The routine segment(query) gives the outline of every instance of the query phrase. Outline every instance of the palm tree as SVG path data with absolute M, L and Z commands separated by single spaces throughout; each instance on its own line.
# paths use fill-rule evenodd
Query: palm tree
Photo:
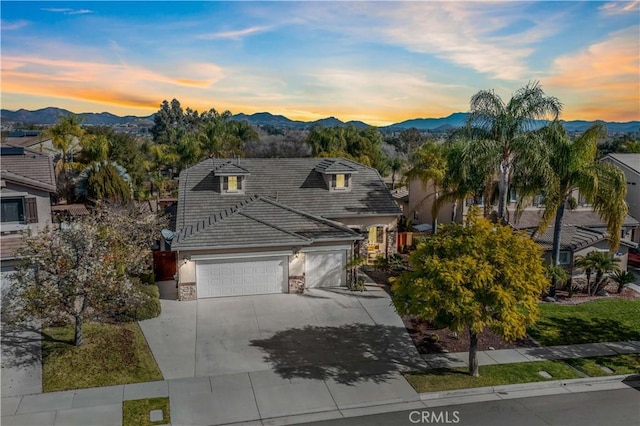
M 626 284 L 635 283 L 636 279 L 635 275 L 631 272 L 618 269 L 618 270 L 614 271 L 611 277 L 614 281 L 618 283 L 618 288 L 616 292 L 621 293 L 625 285 Z
M 430 197 L 434 197 L 434 208 L 438 202 L 439 193 L 446 175 L 446 170 L 447 164 L 443 145 L 430 140 L 425 143 L 411 154 L 410 162 L 412 165 L 411 169 L 407 171 L 406 175 L 408 179 L 419 179 L 422 183 L 427 193 L 424 199 L 420 201 L 420 204 Z M 437 234 L 437 211 L 435 207 L 432 211 L 432 221 L 433 233 Z M 433 186 L 433 193 L 429 193 L 428 187 L 431 183 Z
M 81 119 L 76 115 L 70 114 L 59 117 L 57 124 L 47 130 L 46 134 L 51 138 L 53 147 L 60 151 L 60 157 L 55 166 L 55 171 L 58 184 L 58 193 L 68 202 L 72 196 L 71 187 L 71 180 L 69 174 L 73 166 L 69 164 L 70 156 L 76 147 L 84 132 L 81 126 Z
M 537 171 L 545 183 L 543 192 L 545 207 L 542 220 L 536 232 L 544 231 L 551 219 L 555 216 L 552 253 L 553 266 L 559 265 L 560 255 L 560 243 L 565 209 L 575 204 L 573 196 L 576 190 L 589 202 L 605 222 L 610 236 L 612 252 L 618 249 L 622 224 L 627 212 L 626 197 L 626 179 L 622 171 L 614 165 L 597 161 L 597 139 L 606 130 L 602 124 L 595 124 L 574 141 L 569 138 L 562 124 L 554 123 L 542 131 L 549 151 L 547 167 L 542 167 Z M 555 281 L 550 290 L 552 297 L 555 290 Z
M 546 96 L 538 82 L 532 82 L 515 92 L 507 104 L 492 90 L 484 90 L 477 93 L 471 98 L 470 107 L 470 113 L 467 124 L 467 129 L 473 143 L 468 145 L 469 151 L 466 159 L 472 164 L 477 164 L 476 159 L 485 158 L 487 153 L 493 158 L 492 165 L 498 176 L 498 189 L 499 193 L 498 218 L 504 219 L 506 215 L 507 195 L 511 187 L 514 165 L 521 160 L 530 164 L 536 157 L 537 150 L 531 146 L 535 135 L 532 131 L 537 124 L 534 120 L 557 119 L 562 109 L 562 104 L 557 98 Z
M 592 251 L 584 256 L 578 256 L 576 260 L 576 264 L 586 266 L 596 273 L 593 288 L 588 280 L 587 285 L 587 293 L 590 295 L 596 295 L 605 286 L 607 279 L 606 274 L 617 269 L 617 264 L 621 260 L 608 253 L 597 251 Z
M 402 158 L 398 157 L 393 157 L 389 162 L 389 168 L 391 172 L 392 184 L 391 189 L 394 190 L 395 188 L 396 179 L 396 175 L 401 172 L 405 165 L 405 162 Z

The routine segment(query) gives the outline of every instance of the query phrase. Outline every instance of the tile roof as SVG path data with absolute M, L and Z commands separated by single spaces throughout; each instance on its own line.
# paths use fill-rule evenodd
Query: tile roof
M 583 227 L 571 225 L 562 226 L 560 245 L 560 250 L 568 250 L 575 251 L 589 246 L 601 241 L 609 239 L 606 233 Z M 546 250 L 552 250 L 553 242 L 553 237 L 554 227 L 551 226 L 542 234 L 533 239 Z M 529 232 L 532 233 L 534 230 L 530 228 Z
M 0 167 L 3 179 L 14 181 L 28 186 L 32 186 L 54 192 L 56 188 L 53 163 L 51 157 L 30 150 L 24 149 L 24 153 L 15 155 L 2 155 L 0 158 Z
M 574 251 L 579 250 L 599 242 L 610 239 L 608 233 L 584 227 L 569 225 L 563 225 L 560 243 L 560 249 Z M 552 250 L 553 244 L 553 238 L 554 226 L 550 226 L 544 233 L 535 237 L 534 240 L 546 250 Z M 638 244 L 628 240 L 622 239 L 620 244 L 634 248 Z M 535 230 L 533 227 L 524 231 L 531 235 Z
M 574 210 L 565 210 L 563 221 L 563 225 L 569 225 L 580 226 L 590 228 L 604 228 L 606 225 L 598 213 L 592 210 L 580 209 Z M 525 209 L 517 222 L 514 218 L 515 213 L 513 209 L 508 209 L 511 225 L 518 229 L 532 228 L 538 226 L 542 217 L 543 209 Z M 623 226 L 639 226 L 640 222 L 627 214 L 623 222 Z
M 228 161 L 228 162 L 216 165 L 213 171 L 215 176 L 222 176 L 245 175 L 250 175 L 250 172 L 246 169 L 242 167 L 238 164 L 231 162 L 233 161 Z
M 344 217 L 356 217 L 364 215 L 400 215 L 401 211 L 376 170 L 345 159 L 301 158 L 261 159 L 242 159 L 238 165 L 251 174 L 243 183 L 244 193 L 230 194 L 221 194 L 212 171 L 230 160 L 224 159 L 208 159 L 181 172 L 179 184 L 179 194 L 177 218 L 177 230 L 186 226 L 192 226 L 206 218 L 232 208 L 253 195 L 270 198 L 299 211 L 327 219 L 336 219 Z M 352 185 L 349 191 L 331 192 L 327 189 L 323 176 L 315 169 L 320 163 L 327 164 L 328 161 L 336 161 L 354 170 L 351 180 Z
M 340 224 L 302 212 L 264 197 L 254 196 L 243 200 L 235 206 L 226 209 L 181 229 L 172 245 L 172 249 L 185 249 L 280 246 L 295 245 L 307 245 L 319 241 L 351 241 L 362 238 L 358 233 Z
M 349 173 L 353 174 L 358 173 L 358 170 L 340 159 L 334 159 L 326 158 L 321 161 L 315 166 L 315 170 L 321 173 L 330 174 L 334 174 Z
M 609 157 L 633 170 L 639 174 L 640 174 L 640 154 L 628 153 L 609 153 L 605 158 Z

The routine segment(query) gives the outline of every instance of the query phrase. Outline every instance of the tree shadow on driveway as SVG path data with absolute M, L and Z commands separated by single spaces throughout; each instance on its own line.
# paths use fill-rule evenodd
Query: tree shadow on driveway
M 397 371 L 419 370 L 426 366 L 405 330 L 401 327 L 355 323 L 339 326 L 306 326 L 302 328 L 293 328 L 277 332 L 271 338 L 251 340 L 250 345 L 261 349 L 265 354 L 264 359 L 273 366 L 273 370 L 284 379 L 300 378 L 322 380 L 332 379 L 338 383 L 350 385 L 358 382 L 371 381 L 378 383 L 386 381 L 397 375 Z

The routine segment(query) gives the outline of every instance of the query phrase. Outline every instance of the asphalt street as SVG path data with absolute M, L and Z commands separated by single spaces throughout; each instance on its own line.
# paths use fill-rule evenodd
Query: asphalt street
M 417 410 L 403 411 L 317 422 L 305 424 L 309 426 L 397 426 L 438 424 L 442 425 L 497 426 L 631 426 L 640 425 L 640 389 L 629 388 L 625 389 L 565 394 L 443 406 Z

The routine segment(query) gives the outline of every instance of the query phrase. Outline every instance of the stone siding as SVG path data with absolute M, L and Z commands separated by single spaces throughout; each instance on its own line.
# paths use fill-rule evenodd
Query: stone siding
M 183 301 L 189 301 L 197 299 L 196 284 L 192 282 L 187 283 L 180 283 L 178 287 L 178 300 Z

